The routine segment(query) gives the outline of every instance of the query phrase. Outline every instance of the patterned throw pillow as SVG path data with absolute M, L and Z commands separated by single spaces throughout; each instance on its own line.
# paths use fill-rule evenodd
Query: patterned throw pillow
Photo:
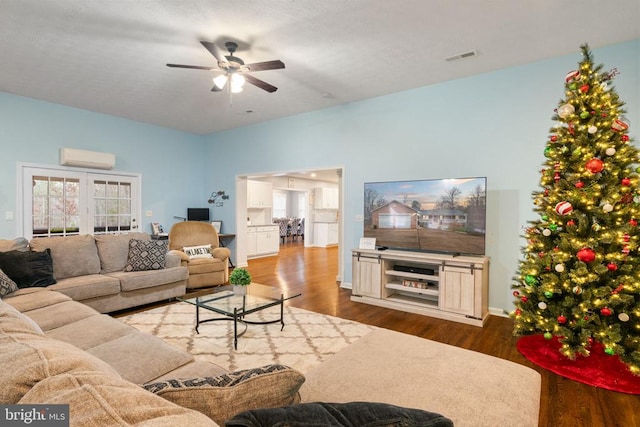
M 10 278 L 0 269 L 0 298 L 1 298 L 9 294 L 18 290 L 17 284 Z
M 225 421 L 240 412 L 260 408 L 273 408 L 298 403 L 300 399 L 298 392 L 305 380 L 303 373 L 284 365 L 274 364 L 251 369 L 238 371 L 224 374 L 214 377 L 207 377 L 188 379 L 172 379 L 144 385 L 145 389 L 181 406 L 196 410 L 206 415 L 220 425 L 224 425 Z
M 131 239 L 129 242 L 129 250 L 127 263 L 124 268 L 124 272 L 138 271 L 155 270 L 164 269 L 166 255 L 168 251 L 168 240 L 145 240 Z
M 191 246 L 187 247 L 183 247 L 183 252 L 188 255 L 190 259 L 205 258 L 212 258 L 211 249 L 211 244 L 207 244 L 209 245 Z

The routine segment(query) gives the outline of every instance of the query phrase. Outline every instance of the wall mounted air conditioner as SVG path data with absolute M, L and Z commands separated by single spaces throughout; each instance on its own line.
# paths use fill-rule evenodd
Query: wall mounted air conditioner
M 97 152 L 91 151 L 68 148 L 60 148 L 60 164 L 64 166 L 70 166 L 101 169 L 112 169 L 115 164 L 115 155 L 110 153 Z

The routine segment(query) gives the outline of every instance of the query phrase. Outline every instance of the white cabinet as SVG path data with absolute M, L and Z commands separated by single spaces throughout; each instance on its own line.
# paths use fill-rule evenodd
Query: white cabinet
M 314 223 L 314 234 L 315 246 L 324 247 L 338 244 L 338 223 Z
M 352 301 L 361 302 L 478 326 L 483 326 L 488 316 L 488 293 L 489 259 L 484 256 L 462 256 L 390 250 L 382 251 L 358 249 L 352 252 L 353 265 Z
M 249 180 L 247 183 L 247 208 L 270 208 L 273 204 L 272 184 L 270 182 L 254 181 Z
M 314 198 L 315 196 L 314 207 L 316 209 L 339 209 L 339 193 L 337 188 L 319 187 L 314 189 Z
M 252 257 L 264 256 L 277 254 L 279 251 L 279 226 L 260 226 L 250 227 L 247 234 L 248 240 L 249 238 L 247 256 Z

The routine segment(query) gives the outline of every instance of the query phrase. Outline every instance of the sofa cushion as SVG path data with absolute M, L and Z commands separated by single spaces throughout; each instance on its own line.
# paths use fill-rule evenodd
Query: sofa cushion
M 92 274 L 90 275 L 64 278 L 59 280 L 56 284 L 49 287 L 50 290 L 57 291 L 69 296 L 76 301 L 116 294 L 120 292 L 121 289 L 119 280 L 104 274 Z
M 19 289 L 16 283 L 0 269 L 0 298 L 1 298 L 18 290 Z
M 28 243 L 29 243 L 27 239 L 23 237 L 20 237 L 15 239 L 10 240 L 6 239 L 0 239 L 0 252 L 4 252 L 16 250 L 21 251 L 28 251 Z
M 3 300 L 10 304 L 18 310 L 18 311 L 25 312 L 33 310 L 66 301 L 71 301 L 71 298 L 63 294 L 46 289 L 39 288 L 36 293 L 36 289 L 22 289 Z
M 86 318 L 100 315 L 97 311 L 81 303 L 71 300 L 24 312 L 24 313 L 34 320 L 45 332 L 49 330 L 57 328 L 69 323 L 73 323 Z
M 350 427 L 356 426 L 397 427 L 454 427 L 453 421 L 439 414 L 422 410 L 402 407 L 383 403 L 367 402 L 332 403 L 316 402 L 297 404 L 278 408 L 262 408 L 243 412 L 226 421 L 224 426 L 253 427 L 268 427 L 278 425 L 293 425 L 297 427 L 340 426 Z
M 220 375 L 216 377 L 203 377 L 188 379 L 172 379 L 145 385 L 144 388 L 157 394 L 181 406 L 197 410 L 205 414 L 219 424 L 223 424 L 225 420 L 240 412 L 253 409 L 277 407 L 299 402 L 298 390 L 304 381 L 304 376 L 298 371 L 283 365 L 267 365 L 259 368 L 238 371 Z
M 182 267 L 177 267 L 161 270 L 136 271 L 132 272 L 116 272 L 106 275 L 119 280 L 121 290 L 124 292 L 140 289 L 156 287 L 160 285 L 172 283 L 186 280 L 189 274 L 187 269 Z
M 30 241 L 31 250 L 42 251 L 48 248 L 51 249 L 51 255 L 53 259 L 53 269 L 54 275 L 57 280 L 69 277 L 73 277 L 99 273 L 100 269 L 100 263 L 96 246 L 93 236 L 89 235 L 78 235 L 74 236 L 35 238 Z
M 137 271 L 156 270 L 164 269 L 165 265 L 165 258 L 168 251 L 168 242 L 165 240 L 145 240 L 131 239 L 129 242 L 129 250 L 127 262 L 124 268 L 125 272 Z
M 134 232 L 132 233 L 113 235 L 98 235 L 94 236 L 96 243 L 101 265 L 101 273 L 109 273 L 119 271 L 123 271 L 128 259 L 129 247 L 129 242 L 131 239 L 146 240 L 151 240 L 148 234 L 140 232 Z
M 33 332 L 29 333 L 12 332 L 5 327 L 5 319 L 0 318 L 0 345 L 2 349 L 0 353 L 0 385 L 0 403 L 7 404 L 15 404 L 36 384 L 46 378 L 75 370 L 90 370 L 101 371 L 117 377 L 117 372 L 106 363 L 69 344 L 48 338 Z
M 14 307 L 1 300 L 0 301 L 0 318 L 3 322 L 3 325 L 6 329 L 11 324 L 11 331 L 20 332 L 32 332 L 43 336 L 44 333 L 38 324 L 34 320 L 20 312 Z M 10 321 L 15 319 L 15 323 Z
M 143 384 L 193 360 L 193 356 L 170 345 L 160 339 L 145 333 L 132 333 L 88 349 L 87 351 L 114 367 L 123 378 L 136 384 Z
M 0 268 L 17 284 L 19 288 L 36 287 L 45 287 L 56 283 L 53 271 L 53 265 L 51 252 L 48 248 L 40 252 L 38 251 L 16 251 L 0 252 Z
M 216 425 L 213 421 L 198 412 L 180 407 L 143 390 L 139 387 L 121 379 L 101 372 L 85 371 L 78 371 L 47 378 L 39 382 L 20 399 L 19 404 L 68 404 L 72 425 L 81 426 L 152 426 L 167 427 L 184 426 L 195 427 Z
M 132 333 L 140 333 L 137 329 L 107 315 L 96 315 L 63 325 L 57 328 L 51 329 L 46 332 L 46 335 L 52 338 L 67 342 L 83 350 L 97 346 Z

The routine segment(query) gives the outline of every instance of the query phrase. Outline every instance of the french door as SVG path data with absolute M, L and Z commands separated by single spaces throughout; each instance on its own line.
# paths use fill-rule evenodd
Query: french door
M 26 166 L 22 166 L 21 200 L 18 206 L 22 208 L 21 222 L 22 235 L 28 239 L 36 237 L 63 236 L 83 234 L 112 234 L 139 230 L 139 214 L 141 207 L 140 184 L 141 178 L 139 174 L 96 173 L 92 171 L 72 170 L 66 168 Z

